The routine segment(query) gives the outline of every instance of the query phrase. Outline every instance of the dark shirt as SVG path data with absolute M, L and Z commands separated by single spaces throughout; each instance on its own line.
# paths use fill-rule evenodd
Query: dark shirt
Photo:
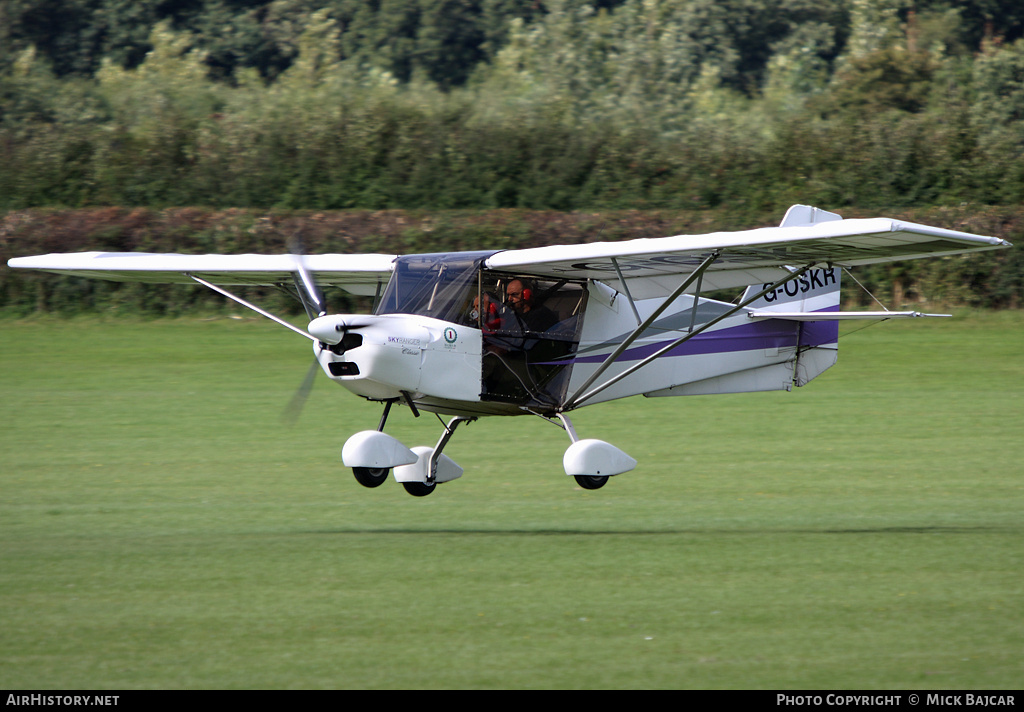
M 551 310 L 545 306 L 541 305 L 532 308 L 524 314 L 518 315 L 525 328 L 528 332 L 544 332 L 554 326 L 558 321 L 557 315 Z

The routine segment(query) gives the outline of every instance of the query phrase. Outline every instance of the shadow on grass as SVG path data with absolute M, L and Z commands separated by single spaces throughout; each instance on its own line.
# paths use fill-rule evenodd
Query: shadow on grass
M 494 529 L 474 528 L 380 528 L 293 531 L 293 535 L 488 535 L 514 536 L 611 536 L 715 535 L 756 536 L 786 534 L 821 535 L 896 534 L 964 534 L 1009 533 L 1019 532 L 1020 527 L 988 526 L 956 527 L 951 526 L 877 527 L 830 529 L 691 529 L 623 530 L 609 529 Z

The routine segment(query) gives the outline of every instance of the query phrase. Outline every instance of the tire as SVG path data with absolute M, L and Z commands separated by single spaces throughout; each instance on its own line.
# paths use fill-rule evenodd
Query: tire
M 390 472 L 390 468 L 369 468 L 357 467 L 353 469 L 353 474 L 358 483 L 365 487 L 372 488 L 378 487 L 386 481 Z
M 574 475 L 574 478 L 579 486 L 584 489 L 591 490 L 595 490 L 599 489 L 605 485 L 609 478 L 606 476 Z
M 431 484 L 429 485 L 425 483 L 412 481 L 414 482 L 402 482 L 403 486 L 410 495 L 418 497 L 424 497 L 430 494 L 434 491 L 436 484 Z

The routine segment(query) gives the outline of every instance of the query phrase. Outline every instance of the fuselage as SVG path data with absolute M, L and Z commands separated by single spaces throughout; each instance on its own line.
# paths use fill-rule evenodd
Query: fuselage
M 484 252 L 449 255 L 416 255 L 399 264 L 373 315 L 328 315 L 310 323 L 310 332 L 324 340 L 315 346 L 318 361 L 330 378 L 352 392 L 369 400 L 407 402 L 425 410 L 456 415 L 488 415 L 549 414 L 574 407 L 565 407 L 599 368 L 603 370 L 594 385 L 602 384 L 659 351 L 665 352 L 642 368 L 586 399 L 589 404 L 637 395 L 666 396 L 764 390 L 788 390 L 794 385 L 802 385 L 835 362 L 837 336 L 834 322 L 802 323 L 777 319 L 751 319 L 747 308 L 721 319 L 734 305 L 684 294 L 637 335 L 632 332 L 663 303 L 663 299 L 631 300 L 600 282 L 536 281 L 483 269 Z M 819 311 L 836 308 L 839 282 L 820 286 L 806 279 L 777 296 L 802 299 L 802 309 Z M 526 311 L 517 311 L 505 295 L 511 288 L 530 297 Z M 610 365 L 604 362 L 627 337 L 635 340 Z M 684 338 L 716 318 L 721 320 L 690 338 Z M 761 304 L 779 300 L 771 293 Z

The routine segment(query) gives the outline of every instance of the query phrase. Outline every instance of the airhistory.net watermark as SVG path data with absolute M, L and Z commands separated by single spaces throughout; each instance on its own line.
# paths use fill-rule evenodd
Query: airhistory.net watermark
M 93 706 L 114 706 L 118 704 L 119 695 L 100 695 L 96 694 L 84 695 L 40 694 L 11 694 L 6 695 L 5 705 L 10 706 L 66 706 L 70 707 Z

